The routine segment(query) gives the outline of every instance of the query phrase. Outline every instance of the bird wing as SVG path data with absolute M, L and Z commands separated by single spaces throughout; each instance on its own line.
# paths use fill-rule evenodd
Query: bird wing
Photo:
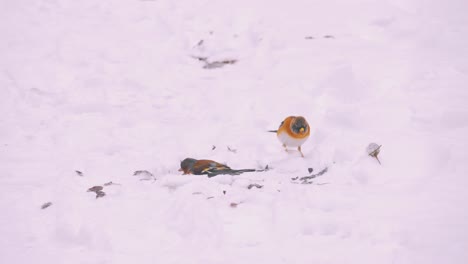
M 217 162 L 210 160 L 198 160 L 194 166 L 193 170 L 194 174 L 207 174 L 212 173 L 218 171 L 227 170 L 231 170 L 231 168 L 227 166 Z
M 290 116 L 286 118 L 285 117 L 284 121 L 282 121 L 278 129 L 278 134 L 285 132 L 286 132 L 291 129 L 290 128 L 291 122 L 294 117 L 295 116 Z

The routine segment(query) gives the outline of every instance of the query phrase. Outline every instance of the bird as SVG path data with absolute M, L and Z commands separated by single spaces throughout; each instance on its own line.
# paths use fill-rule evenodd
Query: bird
M 276 133 L 279 140 L 283 145 L 287 153 L 288 151 L 288 147 L 296 147 L 300 153 L 303 158 L 304 156 L 301 147 L 307 140 L 310 134 L 310 128 L 308 123 L 304 117 L 300 116 L 287 116 L 281 123 L 278 130 L 271 130 L 267 131 Z
M 179 171 L 182 171 L 185 176 L 185 174 L 204 175 L 208 175 L 208 177 L 213 177 L 221 174 L 238 175 L 245 172 L 253 172 L 257 170 L 253 169 L 246 169 L 236 170 L 232 169 L 228 166 L 212 160 L 208 160 L 204 159 L 199 160 L 191 158 L 187 158 L 182 161 L 181 162 Z

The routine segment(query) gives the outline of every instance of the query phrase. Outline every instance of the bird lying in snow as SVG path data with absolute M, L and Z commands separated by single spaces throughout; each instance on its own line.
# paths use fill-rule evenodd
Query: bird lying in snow
M 216 176 L 221 174 L 238 175 L 245 172 L 255 172 L 255 169 L 249 169 L 233 170 L 228 166 L 217 162 L 212 160 L 198 160 L 191 158 L 186 158 L 181 162 L 179 171 L 183 171 L 183 174 L 206 175 L 210 177 Z

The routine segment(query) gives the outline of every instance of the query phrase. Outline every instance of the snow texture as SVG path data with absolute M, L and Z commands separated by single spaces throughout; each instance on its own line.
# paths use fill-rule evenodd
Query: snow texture
M 4 0 L 0 2 L 0 215 L 0 263 L 138 263 L 199 264 L 270 263 L 337 263 L 460 264 L 468 262 L 468 221 L 467 201 L 468 93 L 468 1 L 377 0 L 285 1 L 247 0 L 234 1 L 110 0 Z M 275 129 L 289 115 L 304 115 L 311 127 L 311 137 L 302 147 L 305 159 L 296 151 L 285 152 L 275 135 L 265 131 Z M 237 169 L 270 167 L 269 171 L 209 178 L 178 173 L 180 161 L 187 157 L 216 160 Z M 317 173 L 328 166 L 328 171 L 305 185 L 290 179 L 310 175 L 308 168 Z M 381 165 L 365 151 L 371 141 L 381 145 L 379 157 Z M 86 191 L 93 186 L 103 186 L 104 197 Z M 263 188 L 247 188 L 254 183 Z

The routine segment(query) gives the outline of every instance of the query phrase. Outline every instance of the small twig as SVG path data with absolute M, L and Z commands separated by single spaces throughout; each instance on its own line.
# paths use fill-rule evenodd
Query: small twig
M 381 166 L 381 163 L 378 157 L 380 150 L 382 146 L 383 145 L 379 145 L 375 143 L 370 143 L 366 149 L 369 156 L 374 157 L 379 163 Z
M 227 146 L 228 151 L 235 153 L 237 153 L 237 150 L 235 149 L 230 148 L 230 146 Z
M 105 192 L 101 191 L 103 190 L 103 187 L 101 186 L 94 186 L 90 188 L 86 191 L 89 192 L 95 192 L 96 194 L 96 199 L 102 197 L 104 197 L 106 195 Z
M 153 183 L 157 181 L 157 179 L 155 178 L 149 178 L 145 179 L 138 179 L 141 181 L 152 181 Z
M 236 202 L 231 202 L 230 205 L 231 208 L 235 208 L 240 204 L 243 202 L 235 203 Z
M 237 60 L 233 59 L 225 59 L 227 60 L 222 60 L 221 63 L 226 64 L 233 64 L 237 62 Z
M 257 188 L 260 189 L 264 186 L 263 185 L 257 184 L 249 184 L 247 188 L 249 189 L 253 189 L 251 188 L 255 187 Z
M 75 171 L 77 175 L 82 177 L 83 175 L 83 173 L 81 171 L 77 170 L 75 170 Z
M 198 60 L 199 61 L 207 62 L 208 58 L 206 57 L 194 56 L 192 55 L 191 57 Z
M 157 180 L 155 176 L 153 174 L 146 170 L 137 170 L 139 171 L 135 171 L 133 175 L 136 176 L 144 177 L 145 178 L 141 178 L 140 181 L 149 180 L 157 181 L 155 180 Z
M 298 180 L 301 180 L 303 181 L 315 178 L 324 174 L 328 171 L 328 167 L 325 168 L 321 171 L 319 173 L 308 176 L 302 177 Z
M 86 191 L 89 192 L 98 192 L 103 190 L 103 187 L 101 186 L 94 186 L 90 188 Z
M 105 186 L 116 185 L 120 185 L 122 184 L 115 183 L 111 181 L 103 184 Z
M 45 209 L 51 206 L 53 204 L 50 202 L 46 202 L 48 203 L 44 203 L 41 207 L 41 209 Z
M 140 175 L 141 174 L 148 175 L 146 176 L 150 175 L 148 176 L 153 176 L 152 173 L 151 173 L 146 170 L 139 170 L 135 171 L 133 175 L 136 176 Z
M 375 157 L 380 165 L 381 165 L 381 163 L 377 155 Z
M 299 180 L 301 181 L 300 184 L 311 184 L 314 182 L 309 180 L 311 180 L 324 174 L 328 171 L 328 167 L 325 167 L 325 168 L 316 174 L 315 174 L 308 176 L 300 177 L 298 176 L 290 179 L 294 181 Z M 312 168 L 308 168 L 309 172 L 314 170 Z M 299 184 L 298 182 L 294 182 L 292 183 Z
M 211 69 L 220 68 L 224 66 L 224 65 L 233 64 L 237 62 L 237 60 L 231 59 L 227 59 L 225 60 L 209 62 L 208 60 L 204 60 L 205 64 L 203 67 L 205 69 Z
M 259 169 L 254 171 L 257 172 L 265 172 L 271 170 L 271 168 L 269 168 L 269 165 L 266 165 L 264 169 Z

